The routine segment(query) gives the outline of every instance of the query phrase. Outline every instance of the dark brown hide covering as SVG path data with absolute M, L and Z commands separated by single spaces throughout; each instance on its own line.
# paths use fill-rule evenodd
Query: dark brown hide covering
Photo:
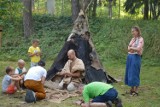
M 56 59 L 51 67 L 47 73 L 47 80 L 51 80 L 55 75 L 57 72 L 61 71 L 68 59 L 67 54 L 68 50 L 72 49 L 75 50 L 76 54 L 77 57 L 83 60 L 83 61 L 85 65 L 85 77 L 83 82 L 85 83 L 89 83 L 93 81 L 101 81 L 110 83 L 111 82 L 115 82 L 115 81 L 111 76 L 107 75 L 99 59 L 94 46 L 91 39 L 88 27 L 87 18 L 82 11 L 81 11 L 76 21 L 75 21 L 73 29 L 71 33 L 65 42 L 64 46 L 63 47 L 59 53 Z

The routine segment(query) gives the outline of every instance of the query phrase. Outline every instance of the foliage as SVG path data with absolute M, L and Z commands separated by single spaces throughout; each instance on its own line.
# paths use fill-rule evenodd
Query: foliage
M 144 19 L 145 17 L 145 15 L 147 15 L 147 19 L 148 19 L 148 15 L 150 11 L 150 18 L 154 19 L 158 19 L 158 18 L 160 14 L 160 1 L 158 0 L 126 0 L 125 4 L 124 2 L 124 7 L 127 13 L 128 12 L 131 14 L 137 14 L 141 13 L 144 14 Z
M 159 64 L 160 57 L 160 49 L 158 44 L 160 43 L 159 35 L 158 35 L 160 32 L 159 27 L 160 29 L 160 25 L 156 23 L 158 22 L 156 21 L 147 21 L 137 20 L 139 21 L 131 20 L 122 20 L 118 19 L 110 20 L 101 18 L 99 19 L 95 19 L 91 21 L 90 22 L 91 33 L 93 34 L 93 40 L 101 59 L 104 60 L 106 59 L 103 58 L 109 58 L 107 60 L 111 58 L 112 59 L 116 60 L 120 60 L 121 62 L 125 62 L 125 58 L 127 54 L 127 47 L 129 42 L 132 37 L 131 32 L 131 28 L 136 25 L 140 26 L 145 43 L 144 51 L 143 55 L 143 59 L 146 60 L 148 59 L 150 61 L 145 61 L 146 63 L 151 64 L 153 63 L 151 62 L 155 62 L 155 64 Z
M 160 64 L 159 61 L 160 57 L 160 46 L 159 48 L 160 41 L 159 36 L 160 32 L 159 27 L 160 29 L 159 21 L 145 21 L 141 20 L 117 19 L 112 20 L 104 18 L 97 18 L 95 19 L 89 19 L 90 28 L 94 44 L 102 61 L 103 62 L 104 62 L 110 59 L 116 60 L 125 63 L 127 52 L 127 46 L 131 38 L 132 38 L 130 30 L 132 26 L 136 25 L 140 26 L 145 42 L 145 45 L 143 57 L 145 63 L 151 65 Z M 22 58 L 26 60 L 27 61 L 31 60 L 30 59 L 27 54 L 27 49 L 28 51 L 29 46 L 31 46 L 31 40 L 37 37 L 40 41 L 40 48 L 42 49 L 43 57 L 44 60 L 54 60 L 63 45 L 65 40 L 69 35 L 73 26 L 71 25 L 72 21 L 70 17 L 56 17 L 49 15 L 34 15 L 33 19 L 34 21 L 34 33 L 30 39 L 29 37 L 28 42 L 24 40 L 22 31 L 20 28 L 14 27 L 15 26 L 9 28 L 5 27 L 3 30 L 3 37 L 2 35 L 3 42 L 2 47 L 0 50 L 0 60 L 7 60 L 14 61 L 20 58 Z M 20 25 L 15 25 L 21 27 L 22 25 L 18 24 Z
M 2 48 L 0 48 L 0 60 L 9 60 L 14 61 L 20 58 L 22 58 L 28 61 L 30 60 L 28 57 L 27 52 L 30 45 L 31 47 L 31 40 L 35 38 L 38 38 L 40 41 L 40 47 L 42 50 L 43 55 L 43 59 L 49 59 L 53 60 L 60 49 L 63 45 L 65 38 L 68 37 L 69 34 L 71 30 L 71 18 L 69 17 L 59 17 L 59 18 L 48 15 L 40 16 L 42 15 L 36 15 L 33 17 L 34 23 L 34 32 L 33 36 L 26 41 L 23 36 L 22 30 L 20 28 L 10 27 L 8 30 L 6 26 L 3 31 L 3 35 L 2 37 L 3 41 Z M 13 26 L 17 26 L 21 27 L 21 25 L 15 25 Z
M 18 0 L 0 0 L 0 21 L 4 22 L 2 23 L 8 23 L 6 22 L 14 23 L 18 21 L 16 20 L 20 20 L 19 19 L 22 15 L 22 7 L 23 7 L 21 2 Z

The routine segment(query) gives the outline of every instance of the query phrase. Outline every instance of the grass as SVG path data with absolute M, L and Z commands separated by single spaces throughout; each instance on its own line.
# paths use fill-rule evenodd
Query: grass
M 160 103 L 160 86 L 159 79 L 160 75 L 159 71 L 160 67 L 158 66 L 147 66 L 143 64 L 142 66 L 141 73 L 141 85 L 139 89 L 139 96 L 137 97 L 132 97 L 128 95 L 124 96 L 120 95 L 123 93 L 128 90 L 129 90 L 129 87 L 124 85 L 124 81 L 123 83 L 124 78 L 125 68 L 125 64 L 121 62 L 108 60 L 108 61 L 103 62 L 103 64 L 106 69 L 107 73 L 108 73 L 115 78 L 121 79 L 122 81 L 118 83 L 113 83 L 114 87 L 118 90 L 119 94 L 119 96 L 122 100 L 124 107 L 159 107 Z M 69 98 L 68 100 L 64 101 L 60 104 L 57 104 L 46 101 L 45 100 L 37 102 L 36 104 L 28 104 L 24 103 L 24 95 L 20 95 L 16 94 L 14 95 L 0 95 L 0 106 L 7 107 L 41 107 L 43 106 L 48 107 L 52 106 L 53 107 L 77 107 L 72 102 L 79 98 L 77 97 Z M 0 81 L 2 81 L 2 79 L 5 73 L 4 72 L 5 67 L 9 65 L 16 67 L 16 62 L 12 62 L 8 61 L 9 62 L 4 62 L 0 61 L 1 68 L 0 77 Z M 48 70 L 52 63 L 52 61 L 47 61 L 47 63 L 46 70 L 47 68 Z M 29 68 L 29 62 L 27 62 L 26 67 Z M 1 82 L 0 84 L 1 86 Z

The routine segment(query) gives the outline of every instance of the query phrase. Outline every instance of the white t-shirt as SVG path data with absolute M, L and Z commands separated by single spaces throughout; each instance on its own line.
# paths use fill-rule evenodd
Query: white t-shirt
M 17 68 L 15 69 L 15 74 L 21 74 L 22 72 L 26 72 L 27 71 L 25 67 L 22 70 L 20 68 L 17 67 Z M 19 70 L 20 70 L 20 71 Z M 21 73 L 20 72 L 21 72 Z
M 43 67 L 39 66 L 33 66 L 35 67 L 31 67 L 28 71 L 24 79 L 24 82 L 26 80 L 30 80 L 41 81 L 42 76 L 43 77 L 46 77 L 47 73 L 47 72 Z

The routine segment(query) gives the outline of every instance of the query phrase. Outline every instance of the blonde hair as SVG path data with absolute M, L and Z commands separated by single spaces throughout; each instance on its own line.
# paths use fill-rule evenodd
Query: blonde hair
M 24 63 L 26 62 L 22 59 L 20 59 L 19 58 L 18 63 Z
M 139 27 L 138 26 L 135 26 L 131 28 L 135 30 L 138 32 L 138 37 L 142 36 L 141 35 L 141 31 Z

